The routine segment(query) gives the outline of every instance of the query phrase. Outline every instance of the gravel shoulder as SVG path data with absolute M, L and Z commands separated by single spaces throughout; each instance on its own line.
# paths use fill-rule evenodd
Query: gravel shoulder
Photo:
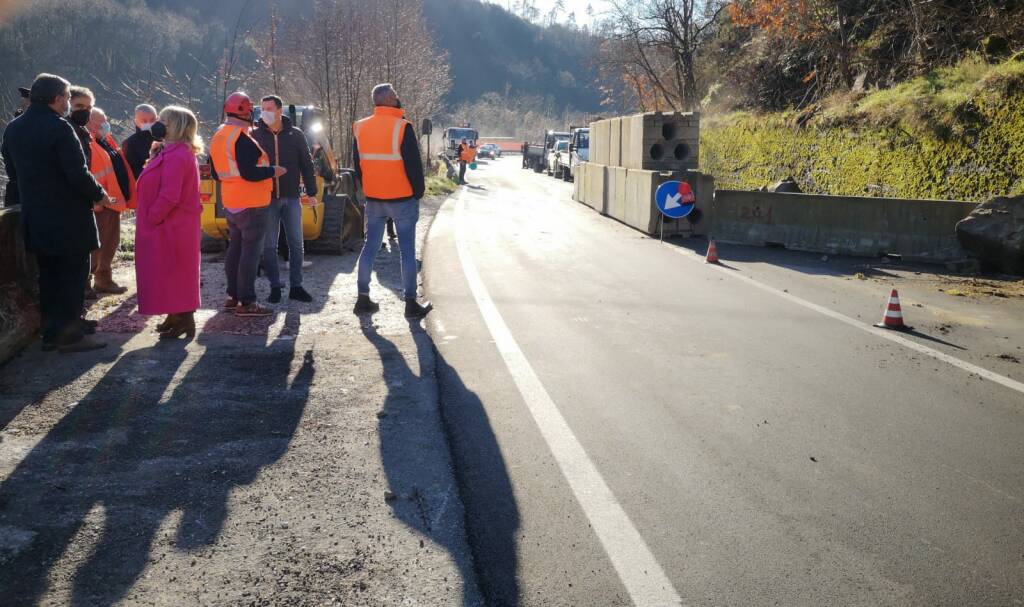
M 100 300 L 89 310 L 110 346 L 96 353 L 72 356 L 41 352 L 37 343 L 0 370 L 0 583 L 5 604 L 260 605 L 481 605 L 463 529 L 463 515 L 440 418 L 433 342 L 420 325 L 402 318 L 397 247 L 378 256 L 374 289 L 383 309 L 369 322 L 353 316 L 356 252 L 337 257 L 317 256 L 306 272 L 306 287 L 318 300 L 312 304 L 284 303 L 267 320 L 238 319 L 215 309 L 223 298 L 223 268 L 216 255 L 203 258 L 203 309 L 196 314 L 201 331 L 193 343 L 159 343 L 152 331 L 157 319 L 138 315 L 133 292 Z M 418 254 L 439 202 L 426 201 L 422 206 Z M 131 286 L 131 262 L 117 267 L 117 280 Z M 269 292 L 265 279 L 257 283 L 261 299 Z

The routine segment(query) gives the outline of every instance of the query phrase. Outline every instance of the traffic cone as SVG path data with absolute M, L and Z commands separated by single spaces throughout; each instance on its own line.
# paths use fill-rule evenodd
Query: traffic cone
M 709 264 L 715 264 L 719 263 L 717 252 L 717 248 L 715 242 L 712 237 L 709 242 L 708 250 L 707 250 L 705 262 Z
M 914 328 L 904 324 L 899 297 L 895 287 L 891 292 L 889 299 L 882 321 L 873 326 L 900 331 L 909 331 Z

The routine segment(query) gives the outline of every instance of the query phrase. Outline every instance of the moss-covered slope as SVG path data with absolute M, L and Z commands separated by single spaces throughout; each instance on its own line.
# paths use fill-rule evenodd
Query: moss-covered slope
M 940 70 L 888 90 L 836 99 L 801 113 L 758 115 L 743 113 L 705 116 L 701 136 L 701 169 L 715 177 L 719 188 L 756 189 L 792 175 L 806 192 L 841 195 L 977 200 L 1024 191 L 1024 58 L 1020 54 L 1002 64 L 986 65 L 976 60 Z

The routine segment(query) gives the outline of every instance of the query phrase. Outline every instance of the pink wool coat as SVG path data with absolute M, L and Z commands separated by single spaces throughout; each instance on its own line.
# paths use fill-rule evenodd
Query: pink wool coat
M 200 307 L 200 218 L 202 207 L 200 200 L 198 163 L 190 147 L 180 142 L 166 144 L 162 152 L 149 161 L 138 180 L 135 261 L 139 312 L 146 315 L 179 313 L 195 311 Z

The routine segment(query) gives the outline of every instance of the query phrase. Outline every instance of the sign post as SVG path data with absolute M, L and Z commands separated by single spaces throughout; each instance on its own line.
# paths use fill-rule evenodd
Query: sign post
M 657 206 L 661 213 L 661 240 L 664 240 L 664 226 L 665 218 L 676 220 L 687 216 L 695 207 L 695 196 L 689 184 L 681 181 L 668 181 L 661 184 L 656 191 L 655 197 Z

